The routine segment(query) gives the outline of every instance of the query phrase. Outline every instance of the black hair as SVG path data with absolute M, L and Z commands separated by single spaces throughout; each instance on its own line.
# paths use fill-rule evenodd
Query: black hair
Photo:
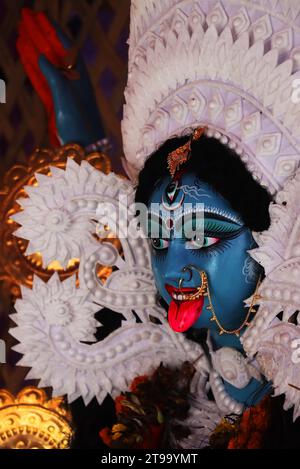
M 227 146 L 222 144 L 219 140 L 202 135 L 199 140 L 192 142 L 190 158 L 184 167 L 185 171 L 193 171 L 199 179 L 208 183 L 229 202 L 234 210 L 239 213 L 247 227 L 253 231 L 264 231 L 270 226 L 269 205 L 272 199 L 268 191 L 254 179 L 239 156 Z M 189 137 L 181 137 L 167 140 L 162 146 L 149 157 L 139 175 L 139 179 L 135 198 L 136 202 L 140 202 L 147 205 L 156 184 L 169 174 L 167 160 L 168 154 L 188 142 Z

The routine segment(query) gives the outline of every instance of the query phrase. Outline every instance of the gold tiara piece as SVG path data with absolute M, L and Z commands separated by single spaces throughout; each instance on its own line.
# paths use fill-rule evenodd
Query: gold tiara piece
M 168 169 L 172 178 L 173 178 L 178 170 L 179 166 L 185 163 L 189 160 L 191 152 L 191 144 L 192 142 L 200 139 L 207 127 L 200 127 L 195 129 L 190 138 L 186 143 L 170 153 L 169 154 L 167 160 L 168 165 Z

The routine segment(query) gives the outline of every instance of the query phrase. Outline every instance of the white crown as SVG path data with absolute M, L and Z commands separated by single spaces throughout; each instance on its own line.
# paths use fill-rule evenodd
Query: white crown
M 300 136 L 300 107 L 293 86 L 295 79 L 300 77 L 300 2 L 296 0 L 229 0 L 218 2 L 211 0 L 132 0 L 128 84 L 125 92 L 126 102 L 122 127 L 125 155 L 129 166 L 138 172 L 143 166 L 147 157 L 168 138 L 190 133 L 191 129 L 204 124 L 208 126 L 209 132 L 236 150 L 255 177 L 273 193 L 280 189 L 286 179 L 293 175 L 299 164 Z

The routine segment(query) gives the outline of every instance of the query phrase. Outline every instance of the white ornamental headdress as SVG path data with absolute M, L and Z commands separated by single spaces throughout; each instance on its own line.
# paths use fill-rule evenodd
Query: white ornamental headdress
M 296 0 L 228 0 L 218 2 L 214 0 L 133 0 L 131 6 L 128 85 L 125 92 L 126 102 L 122 127 L 125 156 L 132 170 L 141 170 L 147 157 L 168 138 L 187 134 L 200 125 L 208 126 L 208 135 L 215 136 L 235 150 L 258 180 L 274 194 L 295 171 L 299 164 L 300 134 L 300 104 L 295 86 L 299 87 L 300 67 L 300 3 Z
M 300 3 L 296 0 L 229 0 L 218 2 L 211 0 L 132 0 L 131 13 L 128 86 L 122 127 L 127 170 L 134 177 L 143 166 L 147 157 L 168 138 L 185 134 L 200 126 L 207 126 L 207 135 L 213 136 L 236 151 L 255 177 L 276 197 L 270 209 L 272 223 L 269 231 L 256 235 L 258 248 L 249 253 L 264 267 L 266 276 L 259 288 L 259 307 L 254 319 L 243 337 L 243 345 L 249 357 L 256 356 L 263 372 L 274 384 L 276 393 L 285 393 L 287 407 L 295 406 L 294 417 L 300 415 L 300 330 L 297 313 L 300 309 L 300 173 L 296 171 L 299 163 L 300 127 L 300 107 L 297 90 L 300 67 Z M 54 394 L 67 394 L 70 401 L 82 396 L 86 404 L 95 396 L 101 404 L 107 393 L 114 395 L 125 390 L 136 375 L 147 373 L 161 362 L 177 365 L 188 359 L 195 364 L 197 371 L 193 385 L 194 398 L 189 424 L 196 439 L 182 444 L 189 448 L 207 445 L 209 434 L 225 413 L 242 413 L 242 406 L 225 394 L 221 379 L 222 370 L 212 370 L 200 346 L 169 329 L 163 309 L 157 305 L 156 292 L 146 239 L 121 238 L 122 254 L 110 242 L 96 242 L 96 228 L 113 226 L 109 211 L 102 217 L 98 208 L 110 202 L 117 211 L 123 208 L 118 202 L 120 194 L 126 195 L 129 204 L 134 200 L 133 184 L 113 174 L 105 175 L 85 162 L 79 165 L 69 158 L 66 171 L 51 169 L 51 176 L 37 176 L 38 186 L 27 188 L 28 198 L 19 200 L 22 210 L 13 217 L 21 226 L 15 234 L 29 240 L 28 254 L 39 250 L 46 264 L 56 259 L 65 266 L 72 257 L 80 258 L 79 284 L 73 279 L 62 281 L 56 275 L 46 284 L 35 277 L 32 290 L 22 287 L 22 298 L 16 302 L 16 313 L 12 317 L 17 326 L 10 331 L 20 343 L 14 348 L 23 355 L 20 364 L 31 368 L 28 378 L 41 378 L 40 386 L 52 386 Z M 100 342 L 91 344 L 96 326 L 94 312 L 105 307 L 123 314 L 122 327 Z M 104 284 L 97 275 L 98 264 L 109 266 L 113 272 Z M 234 372 L 247 365 L 236 359 L 231 368 Z M 206 396 L 211 387 L 216 402 L 209 401 Z

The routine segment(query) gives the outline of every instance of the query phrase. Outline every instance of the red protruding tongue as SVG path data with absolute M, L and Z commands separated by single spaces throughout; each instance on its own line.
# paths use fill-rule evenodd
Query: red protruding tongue
M 169 306 L 168 315 L 168 319 L 170 327 L 176 332 L 183 332 L 187 330 L 196 322 L 200 315 L 202 311 L 204 301 L 204 297 L 202 296 L 199 298 L 194 300 L 184 301 L 178 301 L 172 300 Z

